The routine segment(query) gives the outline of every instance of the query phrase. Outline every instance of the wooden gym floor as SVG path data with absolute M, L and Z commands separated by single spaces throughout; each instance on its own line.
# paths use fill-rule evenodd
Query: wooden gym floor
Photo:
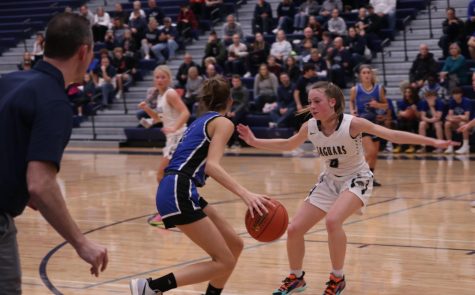
M 345 227 L 349 241 L 345 270 L 348 284 L 344 294 L 360 295 L 375 294 L 473 294 L 475 287 L 475 209 L 470 208 L 470 201 L 475 199 L 475 158 L 468 156 L 383 156 L 378 163 L 376 177 L 384 186 L 375 189 L 365 214 L 348 218 Z M 59 180 L 70 211 L 81 228 L 91 238 L 107 246 L 110 257 L 108 269 L 98 279 L 89 275 L 89 268 L 44 220 L 40 214 L 29 209 L 16 220 L 23 272 L 23 294 L 129 294 L 128 283 L 132 277 L 155 277 L 168 273 L 185 264 L 208 259 L 206 254 L 194 245 L 179 231 L 168 231 L 149 226 L 146 221 L 155 211 L 155 168 L 160 158 L 158 150 L 134 150 L 69 148 L 65 154 Z M 243 202 L 210 179 L 201 194 L 225 215 L 245 241 L 245 249 L 223 294 L 270 295 L 288 272 L 285 238 L 273 243 L 260 243 L 249 237 L 244 226 L 245 207 Z M 321 161 L 309 154 L 303 157 L 283 157 L 279 154 L 259 154 L 254 150 L 243 149 L 247 154 L 232 153 L 223 159 L 223 165 L 238 181 L 252 190 L 265 193 L 281 201 L 292 216 L 316 180 L 321 168 Z M 314 295 L 322 293 L 330 268 L 325 227 L 322 223 L 316 225 L 306 236 L 305 270 L 308 287 L 304 294 Z M 165 293 L 172 295 L 201 294 L 207 286 L 203 284 L 187 286 Z

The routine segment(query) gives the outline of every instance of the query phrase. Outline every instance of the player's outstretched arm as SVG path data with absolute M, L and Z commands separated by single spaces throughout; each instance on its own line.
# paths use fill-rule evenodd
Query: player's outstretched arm
M 249 145 L 261 149 L 276 151 L 289 151 L 293 150 L 297 148 L 304 143 L 308 136 L 308 125 L 306 121 L 302 126 L 297 134 L 287 139 L 260 139 L 255 137 L 252 131 L 248 126 L 240 124 L 237 126 L 237 130 L 241 139 L 245 141 Z
M 368 133 L 385 139 L 394 143 L 401 144 L 411 144 L 430 145 L 439 148 L 445 149 L 450 146 L 456 146 L 461 144 L 450 140 L 440 140 L 412 133 L 401 131 L 389 129 L 380 125 L 375 124 L 365 119 L 356 117 L 352 119 L 350 132 L 353 137 L 360 133 Z
M 104 271 L 107 267 L 108 257 L 106 248 L 90 240 L 83 235 L 69 213 L 56 180 L 57 169 L 55 165 L 49 162 L 36 161 L 32 161 L 28 163 L 27 172 L 27 179 L 28 189 L 30 196 L 30 202 L 33 207 L 38 209 L 43 216 L 63 238 L 71 244 L 82 259 L 91 265 L 90 271 L 93 275 L 98 276 L 100 271 Z
M 265 212 L 268 212 L 265 204 L 272 205 L 268 196 L 251 192 L 240 184 L 224 170 L 220 164 L 226 145 L 234 131 L 234 125 L 230 120 L 223 117 L 219 117 L 210 122 L 207 127 L 207 130 L 212 139 L 208 150 L 208 154 L 206 164 L 205 173 L 214 179 L 224 187 L 240 197 L 246 204 L 250 210 L 252 217 L 253 215 L 253 209 L 261 215 Z

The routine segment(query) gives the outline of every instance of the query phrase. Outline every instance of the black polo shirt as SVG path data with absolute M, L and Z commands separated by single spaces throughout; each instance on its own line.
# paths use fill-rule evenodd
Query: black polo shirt
M 14 216 L 21 214 L 29 199 L 26 178 L 27 165 L 29 161 L 44 161 L 53 163 L 59 171 L 61 158 L 65 147 L 69 140 L 72 127 L 72 110 L 64 86 L 64 78 L 59 70 L 45 61 L 39 61 L 32 71 L 16 72 L 4 75 L 0 79 L 0 212 L 6 212 Z

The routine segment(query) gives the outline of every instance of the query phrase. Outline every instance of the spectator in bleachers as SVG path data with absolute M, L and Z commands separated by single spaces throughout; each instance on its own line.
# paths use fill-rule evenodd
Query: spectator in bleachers
M 303 31 L 304 35 L 302 40 L 298 40 L 300 41 L 299 44 L 296 46 L 297 52 L 300 52 L 299 48 L 298 48 L 300 44 L 304 45 L 304 42 L 308 40 L 311 41 L 312 47 L 313 48 L 317 48 L 318 46 L 318 39 L 316 35 L 315 35 L 313 31 L 310 27 L 306 27 Z
M 321 40 L 323 31 L 323 29 L 321 25 L 318 21 L 316 16 L 312 15 L 310 15 L 308 20 L 307 27 L 311 28 L 312 31 L 317 40 Z
M 420 88 L 419 93 L 419 98 L 423 98 L 427 96 L 426 92 L 435 92 L 437 95 L 437 99 L 441 99 L 443 101 L 446 99 L 445 94 L 446 96 L 446 91 L 443 87 L 442 88 L 438 82 L 436 75 L 432 75 L 428 76 L 423 86 Z
M 469 38 L 467 44 L 468 49 L 470 56 L 471 59 L 474 60 L 475 60 L 475 31 Z
M 304 40 L 302 46 L 300 46 L 302 44 L 298 44 L 299 46 L 298 51 L 299 53 L 298 57 L 299 59 L 300 67 L 302 67 L 305 62 L 309 60 L 311 55 L 311 51 L 314 49 L 310 40 Z
M 295 84 L 291 82 L 289 75 L 285 72 L 282 72 L 279 77 L 281 83 L 278 88 L 277 101 L 277 107 L 272 111 L 270 113 L 271 118 L 270 127 L 288 127 L 293 125 L 293 119 L 296 108 L 295 101 L 293 97 L 293 91 Z
M 313 64 L 305 64 L 303 67 L 302 75 L 297 82 L 293 92 L 293 96 L 295 103 L 297 111 L 301 111 L 308 103 L 308 87 L 316 81 L 316 75 L 315 68 Z
M 331 13 L 331 18 L 327 21 L 328 30 L 332 35 L 334 37 L 342 36 L 346 35 L 347 31 L 347 27 L 345 21 L 339 15 L 339 10 L 337 9 L 333 9 Z
M 129 21 L 129 27 L 132 33 L 132 35 L 138 44 L 140 44 L 142 39 L 144 38 L 144 35 L 148 24 L 146 19 L 140 12 L 141 10 L 134 9 L 131 14 L 132 18 Z
M 323 59 L 316 48 L 313 48 L 311 51 L 310 58 L 307 60 L 305 60 L 306 63 L 314 66 L 316 76 L 315 80 L 321 81 L 325 81 L 328 80 L 328 68 L 327 61 Z
M 419 53 L 413 62 L 409 72 L 409 80 L 411 87 L 416 88 L 421 88 L 424 84 L 428 77 L 436 75 L 438 71 L 438 64 L 435 60 L 433 54 L 430 52 L 427 44 L 422 43 L 419 47 Z
M 234 34 L 232 37 L 232 44 L 227 48 L 228 56 L 227 60 L 225 64 L 225 72 L 228 74 L 234 74 L 243 75 L 247 72 L 246 65 L 246 59 L 249 53 L 246 45 L 241 42 L 239 34 Z
M 103 42 L 104 40 L 105 32 L 112 27 L 112 23 L 110 17 L 110 15 L 106 12 L 105 11 L 103 6 L 99 6 L 96 10 L 96 14 L 94 15 L 94 19 L 92 27 L 94 42 Z
M 252 76 L 257 73 L 259 65 L 266 62 L 268 54 L 269 56 L 270 47 L 265 41 L 262 33 L 256 32 L 254 41 L 249 47 L 249 70 Z
M 284 68 L 284 72 L 288 74 L 289 77 L 291 82 L 295 84 L 299 78 L 301 74 L 301 71 L 294 56 L 290 55 L 285 61 Z
M 194 62 L 191 54 L 187 52 L 184 56 L 183 62 L 179 67 L 176 74 L 176 79 L 178 82 L 178 87 L 183 88 L 185 87 L 189 73 L 189 68 L 194 67 L 198 68 L 198 73 L 201 73 L 199 65 Z
M 220 76 L 216 69 L 216 66 L 213 64 L 211 63 L 206 66 L 205 78 L 208 79 L 215 78 L 219 76 Z
M 292 0 L 283 0 L 278 4 L 277 11 L 277 20 L 278 22 L 277 27 L 273 32 L 277 33 L 276 32 L 281 29 L 285 31 L 284 32 L 288 34 L 292 33 L 294 29 L 293 26 L 294 15 L 296 14 L 296 10 L 295 5 Z
M 104 36 L 104 41 L 103 39 L 104 46 L 107 50 L 111 51 L 116 47 L 118 43 L 115 39 L 113 30 L 107 30 Z
M 134 37 L 134 35 L 131 29 L 126 28 L 126 27 L 122 21 L 121 18 L 117 17 L 118 18 L 114 18 L 112 25 L 112 29 L 114 37 L 115 43 L 116 41 L 119 45 L 120 44 L 124 41 L 124 37 L 125 31 L 126 29 L 130 31 L 131 35 L 134 40 L 135 44 L 140 44 Z
M 276 76 L 268 70 L 268 66 L 265 64 L 260 64 L 259 71 L 254 80 L 254 94 L 255 108 L 257 112 L 261 112 L 263 108 L 266 103 L 274 103 L 277 97 L 278 81 Z
M 252 33 L 254 34 L 257 32 L 265 33 L 267 34 L 271 32 L 273 19 L 272 13 L 272 9 L 270 4 L 264 0 L 258 0 L 255 6 L 252 23 Z
M 226 115 L 233 123 L 236 126 L 241 123 L 243 123 L 245 117 L 249 111 L 248 107 L 249 103 L 249 90 L 242 85 L 241 79 L 239 75 L 233 75 L 231 81 L 232 85 L 230 95 L 233 100 L 232 106 L 230 110 Z M 229 142 L 229 146 L 234 147 L 240 147 L 239 138 L 239 134 L 235 130 Z
M 244 35 L 240 24 L 235 21 L 235 16 L 231 14 L 226 17 L 226 23 L 223 24 L 223 29 L 222 27 L 223 34 L 222 41 L 223 39 L 225 45 L 229 45 L 229 44 L 233 43 L 233 37 L 236 33 L 238 35 L 240 39 L 242 39 Z
M 443 101 L 438 98 L 438 92 L 429 90 L 424 93 L 424 96 L 425 99 L 420 101 L 418 105 L 419 115 L 420 113 L 419 130 L 419 134 L 425 136 L 428 128 L 431 128 L 435 130 L 436 138 L 443 141 L 442 114 L 444 110 L 444 105 Z M 419 153 L 426 153 L 426 147 L 422 145 L 419 150 L 416 151 Z M 437 149 L 433 152 L 440 153 L 444 150 Z
M 30 69 L 34 66 L 34 62 L 35 62 L 30 52 L 26 51 L 25 51 L 23 55 L 23 57 L 21 63 L 17 65 L 18 69 L 18 70 L 23 71 L 32 70 Z
M 168 59 L 174 59 L 174 58 L 179 47 L 177 42 L 178 34 L 177 30 L 173 25 L 172 27 L 172 22 L 170 17 L 165 17 L 163 20 L 164 23 L 160 30 L 161 33 L 159 37 L 159 43 L 155 46 L 159 46 L 160 50 L 167 49 L 168 51 Z M 153 52 L 156 53 L 156 51 Z
M 398 101 L 396 114 L 397 116 L 397 129 L 400 130 L 413 133 L 417 133 L 419 122 L 417 115 L 417 111 L 418 97 L 415 89 L 409 87 L 405 87 L 403 95 L 403 99 Z M 405 151 L 407 153 L 413 153 L 416 151 L 414 145 L 410 145 Z M 402 151 L 403 145 L 398 145 L 393 149 L 393 153 L 398 153 Z
M 114 10 L 112 14 L 114 19 L 120 19 L 121 23 L 123 24 L 127 24 L 128 22 L 128 17 L 123 9 L 123 7 L 121 3 L 115 3 L 114 8 Z
M 443 55 L 446 59 L 449 55 L 449 48 L 450 44 L 455 43 L 459 43 L 463 41 L 465 36 L 464 33 L 464 22 L 460 19 L 456 17 L 456 13 L 454 8 L 448 7 L 446 10 L 447 18 L 443 21 L 442 26 L 443 34 L 439 40 L 438 45 L 443 51 Z
M 469 34 L 467 35 L 473 35 L 471 34 L 475 33 L 475 0 L 471 0 L 468 6 L 467 11 L 467 20 L 466 24 L 467 30 L 465 31 Z M 474 59 L 473 56 L 472 59 Z
M 66 13 L 73 13 L 73 10 L 71 6 L 65 6 L 64 11 Z
M 273 73 L 276 77 L 280 77 L 279 76 L 282 71 L 282 67 L 277 61 L 275 57 L 271 55 L 269 55 L 267 59 L 267 65 L 269 72 Z
M 147 17 L 146 13 L 145 12 L 142 8 L 141 1 L 134 1 L 133 3 L 133 7 L 132 11 L 129 16 L 129 22 L 133 19 L 138 17 L 137 13 L 138 14 L 143 18 L 146 19 Z
M 323 58 L 327 58 L 329 50 L 333 48 L 333 44 L 331 36 L 329 32 L 328 31 L 324 31 L 322 35 L 322 40 L 318 43 L 318 47 L 317 47 L 319 52 Z
M 345 49 L 342 38 L 337 36 L 334 40 L 334 48 L 331 49 L 328 54 L 328 58 L 330 65 L 330 73 L 331 81 L 343 89 L 346 88 L 345 76 L 349 76 L 352 72 L 351 63 L 351 56 L 347 49 Z
M 190 5 L 190 9 L 194 12 L 195 16 L 199 18 L 204 17 L 205 4 L 205 0 L 189 0 Z
M 159 24 L 163 24 L 163 20 L 165 16 L 165 15 L 161 9 L 157 4 L 156 0 L 148 0 L 148 9 L 146 14 L 148 19 L 149 19 L 152 17 L 156 19 Z
M 375 44 L 375 40 L 378 40 L 380 31 L 383 29 L 383 19 L 379 15 L 375 13 L 374 7 L 371 5 L 367 5 L 367 13 L 365 25 L 360 26 L 360 30 L 362 26 L 365 31 L 365 35 L 367 42 L 368 47 L 372 52 L 374 58 L 377 50 L 377 45 Z
M 441 84 L 446 86 L 446 87 L 450 92 L 456 87 L 468 83 L 467 67 L 465 57 L 461 53 L 461 49 L 457 43 L 452 43 L 449 48 L 450 56 L 446 58 L 444 65 L 440 74 L 440 80 Z
M 208 57 L 214 57 L 219 65 L 224 65 L 225 60 L 226 58 L 226 49 L 225 47 L 218 38 L 216 33 L 215 31 L 211 31 L 208 38 L 208 42 L 206 45 L 205 50 L 204 59 Z
M 44 49 L 45 39 L 43 34 L 42 33 L 38 33 L 37 32 L 35 41 L 34 41 L 32 54 L 34 58 L 35 62 L 43 59 Z
M 84 4 L 80 6 L 79 11 L 79 15 L 83 17 L 88 20 L 91 26 L 93 25 L 94 21 L 94 16 L 92 12 L 91 12 L 86 4 Z
M 452 97 L 449 102 L 449 111 L 446 117 L 444 127 L 446 139 L 451 140 L 452 138 L 452 130 L 454 130 L 469 122 L 470 119 L 471 103 L 469 99 L 463 96 L 463 93 L 461 88 L 456 87 L 451 91 Z M 463 130 L 463 145 L 454 153 L 460 154 L 464 154 L 470 151 L 469 141 L 470 129 Z M 453 147 L 450 147 L 445 150 L 445 153 L 449 154 L 454 152 Z
M 204 65 L 204 69 L 206 70 L 207 66 L 211 64 L 215 67 L 214 68 L 218 74 L 223 74 L 223 68 L 217 63 L 216 58 L 210 56 L 210 57 L 205 58 L 203 63 Z
M 141 45 L 142 55 L 144 59 L 149 60 L 150 58 L 150 54 L 152 51 L 159 64 L 164 63 L 165 60 L 163 56 L 160 52 L 163 48 L 162 46 L 156 47 L 160 40 L 159 39 L 161 32 L 158 28 L 158 23 L 155 18 L 150 18 L 147 28 L 144 33 L 145 38 L 141 40 Z
M 285 32 L 283 30 L 279 30 L 276 36 L 276 40 L 272 45 L 270 50 L 270 54 L 273 56 L 281 63 L 288 57 L 292 50 L 292 49 L 291 43 L 286 40 Z
M 300 31 L 304 29 L 307 25 L 309 17 L 313 15 L 314 16 L 318 15 L 319 11 L 320 11 L 320 7 L 317 1 L 315 0 L 307 0 L 302 2 L 293 18 L 293 26 L 296 31 Z
M 392 31 L 394 31 L 396 27 L 396 0 L 370 0 L 370 3 L 374 8 L 375 13 L 378 14 L 381 18 L 386 19 L 388 26 L 386 27 Z
M 102 97 L 102 105 L 104 108 L 109 106 L 108 105 L 113 102 L 115 87 L 115 81 L 116 71 L 110 63 L 109 58 L 105 56 L 101 57 L 100 66 L 96 68 L 93 72 L 93 77 L 94 83 L 97 87 L 101 89 Z
M 189 4 L 185 3 L 180 7 L 180 11 L 177 18 L 177 28 L 179 35 L 186 39 L 194 38 L 194 39 L 198 40 L 198 29 L 199 25 L 194 12 L 190 8 Z
M 120 99 L 123 98 L 124 88 L 124 84 L 132 80 L 132 78 L 136 73 L 137 69 L 133 59 L 127 58 L 124 54 L 124 50 L 120 47 L 116 47 L 113 51 L 113 56 L 111 61 L 111 65 L 115 68 L 116 72 L 116 87 L 117 91 L 116 95 L 116 99 Z
M 126 57 L 131 58 L 135 60 L 135 64 L 140 58 L 140 55 L 137 44 L 134 39 L 130 30 L 126 29 L 127 30 L 124 30 L 123 38 L 122 42 L 117 42 L 123 49 L 124 50 L 124 54 Z
M 356 21 L 355 26 L 356 27 L 360 29 L 364 29 L 366 32 L 366 29 L 369 25 L 368 11 L 367 10 L 365 7 L 361 7 L 358 9 L 358 13 Z
M 191 66 L 188 68 L 188 72 L 185 87 L 185 94 L 184 101 L 190 113 L 197 114 L 194 107 L 197 102 L 198 104 L 198 94 L 204 80 L 200 74 L 197 66 Z
M 356 67 L 360 64 L 365 62 L 365 50 L 367 46 L 367 40 L 360 33 L 359 34 L 353 26 L 348 29 L 348 35 L 346 40 L 347 48 L 351 56 L 351 61 L 352 67 Z M 359 32 L 365 32 L 364 31 Z
M 319 13 L 318 19 L 321 24 L 325 24 L 331 16 L 333 10 L 336 9 L 341 12 L 343 12 L 343 4 L 341 0 L 325 0 L 323 3 Z

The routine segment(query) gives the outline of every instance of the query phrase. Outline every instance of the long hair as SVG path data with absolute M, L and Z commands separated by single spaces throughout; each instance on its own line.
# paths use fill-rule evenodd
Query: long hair
M 341 88 L 331 82 L 324 81 L 320 81 L 311 85 L 309 91 L 317 89 L 323 90 L 327 98 L 334 98 L 336 102 L 334 108 L 334 110 L 337 115 L 338 116 L 344 113 L 345 107 L 345 100 L 343 92 Z M 296 114 L 298 115 L 307 113 L 310 111 L 310 107 L 308 106 L 303 109 Z
M 230 98 L 230 88 L 228 82 L 224 78 L 220 77 L 215 77 L 204 81 L 201 87 L 198 95 L 200 107 L 200 111 L 221 111 L 226 109 L 228 101 Z

